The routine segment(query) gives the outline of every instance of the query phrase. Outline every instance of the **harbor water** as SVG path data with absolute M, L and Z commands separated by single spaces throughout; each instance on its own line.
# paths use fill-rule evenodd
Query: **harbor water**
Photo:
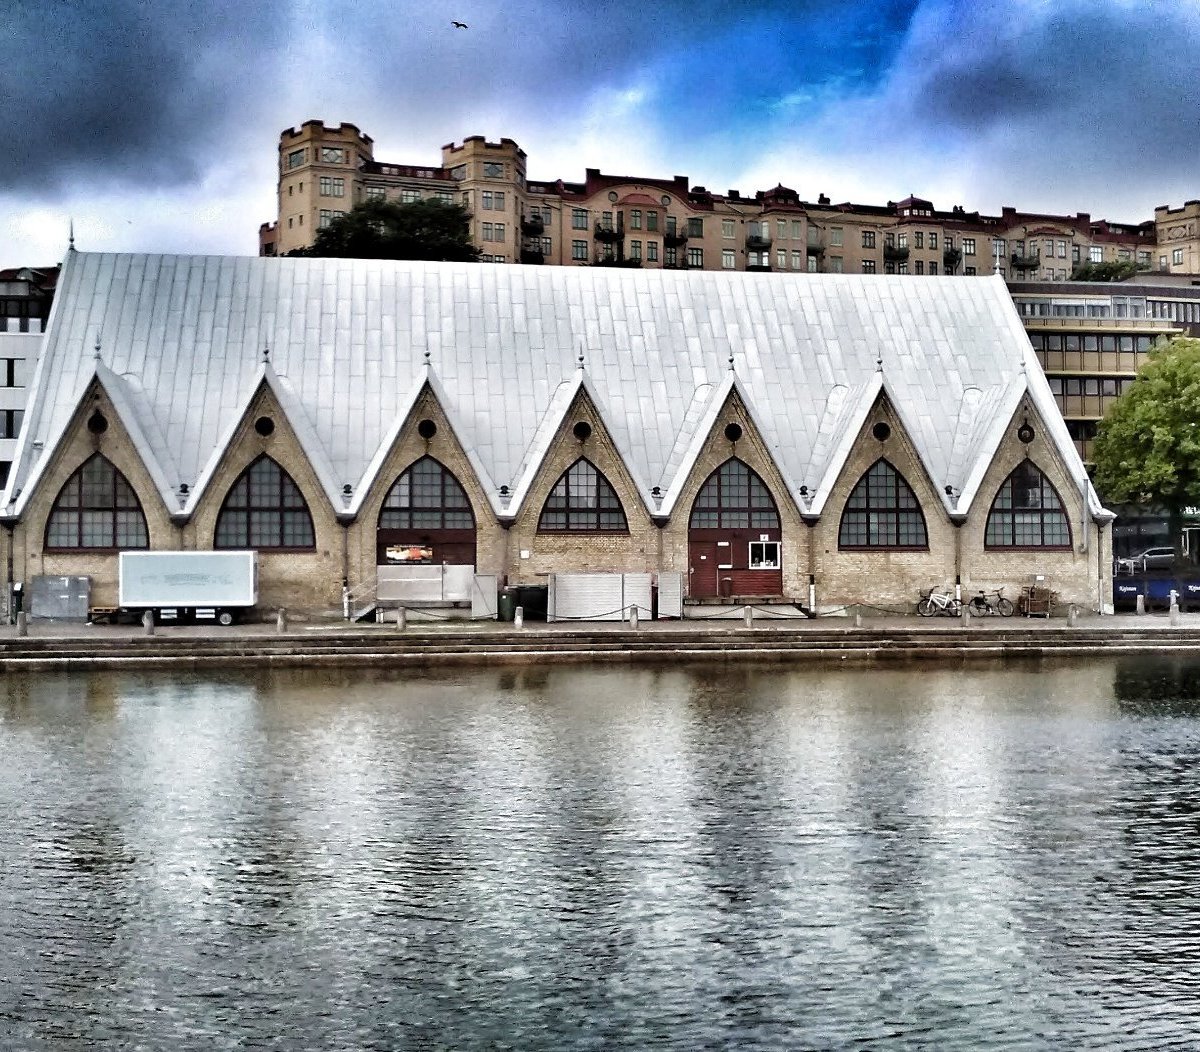
M 587 667 L 414 671 L 5 675 L 0 688 L 0 1049 L 1195 1049 L 1200 1041 L 1200 661 L 1098 657 L 1076 662 L 891 670 L 727 666 Z

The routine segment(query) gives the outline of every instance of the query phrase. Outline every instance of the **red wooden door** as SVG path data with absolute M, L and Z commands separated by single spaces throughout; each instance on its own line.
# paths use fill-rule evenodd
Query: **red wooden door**
M 689 574 L 688 595 L 697 598 L 709 598 L 719 596 L 719 579 L 718 566 L 721 561 L 719 553 L 728 551 L 728 547 L 719 547 L 716 541 L 708 540 L 690 540 L 689 545 Z

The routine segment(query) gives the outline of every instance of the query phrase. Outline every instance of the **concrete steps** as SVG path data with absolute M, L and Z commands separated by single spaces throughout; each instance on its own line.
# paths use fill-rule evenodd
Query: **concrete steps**
M 15 638 L 0 640 L 0 670 L 35 669 L 150 667 L 210 667 L 396 665 L 413 666 L 470 663 L 557 663 L 605 660 L 663 664 L 692 660 L 783 662 L 797 660 L 853 660 L 883 663 L 1105 653 L 1200 651 L 1200 630 L 1152 626 L 1146 629 L 1043 625 L 1037 627 L 965 628 L 955 626 L 920 628 L 874 628 L 774 627 L 766 629 L 725 628 L 585 629 L 473 629 L 340 631 L 326 634 L 216 634 L 206 637 L 174 635 L 166 629 L 151 637 L 140 636 Z

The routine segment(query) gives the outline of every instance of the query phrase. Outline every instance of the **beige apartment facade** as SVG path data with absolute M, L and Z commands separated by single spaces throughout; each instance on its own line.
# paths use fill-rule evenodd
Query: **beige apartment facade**
M 1080 264 L 1131 262 L 1144 269 L 1200 272 L 1200 202 L 1189 202 L 1180 209 L 1158 208 L 1154 219 L 1133 225 L 1093 219 L 1088 212 L 1062 216 L 1027 212 L 1005 206 L 998 215 L 935 207 L 933 202 L 913 196 L 881 205 L 835 202 L 823 193 L 811 202 L 783 184 L 747 195 L 733 189 L 721 195 L 678 175 L 667 178 L 610 175 L 589 167 L 582 182 L 528 180 L 526 154 L 511 138 L 490 142 L 479 135 L 443 147 L 438 165 L 400 164 L 375 160 L 373 139 L 351 123 L 332 126 L 313 120 L 283 132 L 278 143 L 278 215 L 259 229 L 259 255 L 281 255 L 310 246 L 320 229 L 357 204 L 372 199 L 414 200 L 433 198 L 464 205 L 472 215 L 473 237 L 484 262 L 772 272 L 986 275 L 998 273 L 1010 280 L 1065 281 Z

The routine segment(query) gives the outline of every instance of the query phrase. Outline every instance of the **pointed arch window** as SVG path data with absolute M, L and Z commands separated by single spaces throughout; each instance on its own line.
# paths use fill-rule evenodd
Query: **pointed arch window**
M 741 460 L 730 458 L 708 477 L 693 503 L 689 526 L 694 529 L 744 528 L 779 529 L 779 517 L 775 502 L 764 481 Z
M 839 529 L 839 549 L 892 549 L 925 550 L 929 547 L 926 524 L 918 499 L 902 474 L 885 459 L 880 458 L 866 471 L 854 487 L 844 507 Z
M 1060 497 L 1050 480 L 1031 460 L 1025 459 L 1008 477 L 1001 486 L 989 512 L 985 534 L 985 548 L 1037 548 L 1070 549 L 1072 544 L 1070 525 Z
M 379 529 L 412 529 L 427 530 L 450 529 L 473 529 L 475 524 L 469 500 L 464 489 L 455 476 L 438 461 L 429 456 L 423 456 L 404 471 L 390 489 L 384 500 L 379 519 Z
M 95 453 L 70 477 L 59 492 L 47 522 L 45 544 L 46 550 L 144 549 L 149 546 L 147 523 L 139 500 L 125 476 L 102 454 Z
M 538 525 L 538 532 L 627 532 L 628 526 L 621 502 L 606 477 L 587 458 L 579 458 L 558 479 L 547 498 L 542 510 Z
M 261 550 L 278 549 L 296 550 L 313 549 L 315 545 L 314 527 L 306 501 L 293 479 L 274 459 L 265 454 L 255 460 L 239 477 L 230 490 L 218 516 L 214 544 L 214 548 L 231 549 L 253 548 Z

